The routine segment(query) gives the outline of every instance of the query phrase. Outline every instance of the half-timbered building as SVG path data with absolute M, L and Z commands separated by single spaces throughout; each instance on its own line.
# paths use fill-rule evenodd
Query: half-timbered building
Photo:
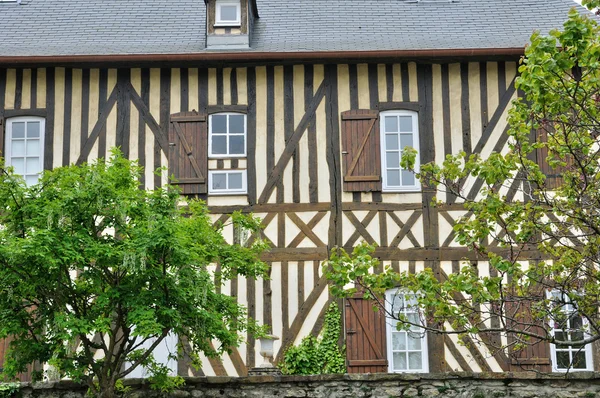
M 560 26 L 574 3 L 569 0 L 363 0 L 171 0 L 115 1 L 101 0 L 0 0 L 0 154 L 29 183 L 36 183 L 40 171 L 105 157 L 114 146 L 145 167 L 141 188 L 150 189 L 169 183 L 169 174 L 177 178 L 184 194 L 198 196 L 209 204 L 215 222 L 225 222 L 236 209 L 254 213 L 263 220 L 263 237 L 272 247 L 263 257 L 270 266 L 270 280 L 235 279 L 220 288 L 247 306 L 249 314 L 281 338 L 274 344 L 278 360 L 285 347 L 321 330 L 324 311 L 331 300 L 320 266 L 335 246 L 351 248 L 362 240 L 378 244 L 377 257 L 397 270 L 433 269 L 441 278 L 457 270 L 461 259 L 476 262 L 481 273 L 491 273 L 486 262 L 453 241 L 452 224 L 464 211 L 452 196 L 438 195 L 447 204 L 439 209 L 430 205 L 436 192 L 423 188 L 413 174 L 399 168 L 399 153 L 405 145 L 418 149 L 420 165 L 462 150 L 484 156 L 506 149 L 507 111 L 519 94 L 515 87 L 519 59 L 532 32 Z M 350 372 L 435 372 L 455 370 L 482 372 L 517 370 L 505 352 L 490 349 L 493 344 L 463 344 L 453 336 L 426 336 L 416 340 L 394 331 L 367 303 L 352 299 L 344 304 L 348 368 Z M 258 344 L 251 336 L 245 344 L 219 359 L 205 358 L 202 370 L 193 370 L 183 361 L 172 366 L 181 375 L 243 375 L 260 360 Z M 520 362 L 541 370 L 559 370 L 554 347 L 541 345 Z M 467 179 L 461 189 L 474 198 L 483 182 Z M 590 349 L 585 369 L 600 369 Z M 230 228 L 224 231 L 232 242 L 242 238 Z M 169 167 L 161 176 L 153 173 L 159 167 Z M 0 365 L 4 347 L 0 344 Z

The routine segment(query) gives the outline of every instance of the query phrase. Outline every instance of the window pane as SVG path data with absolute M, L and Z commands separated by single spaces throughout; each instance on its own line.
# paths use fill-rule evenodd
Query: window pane
M 25 122 L 16 122 L 12 123 L 12 138 L 24 138 L 25 136 Z
M 389 116 L 385 117 L 385 131 L 388 132 L 397 132 L 398 130 L 398 118 L 395 116 Z
M 21 157 L 25 156 L 25 141 L 17 140 L 19 141 L 12 141 L 11 150 L 11 157 Z
M 419 314 L 415 313 L 409 313 L 411 314 L 407 314 L 407 320 L 412 323 L 411 324 L 415 325 L 419 325 L 421 324 L 421 320 L 420 319 Z M 411 326 L 411 330 L 416 330 L 420 331 L 422 329 L 418 326 Z
M 573 355 L 573 368 L 576 369 L 584 369 L 588 366 L 586 366 L 586 362 L 585 351 L 582 351 L 578 352 L 574 352 Z
M 573 341 L 580 341 L 584 339 L 584 335 L 583 331 L 579 332 L 573 332 L 572 331 L 570 340 Z M 573 345 L 572 347 L 576 348 L 580 348 L 584 346 L 580 344 L 578 345 Z
M 387 185 L 390 186 L 400 186 L 400 170 L 388 170 L 387 173 Z
M 406 350 L 406 333 L 404 332 L 393 332 L 392 335 L 392 349 L 395 351 L 399 351 Z
M 236 21 L 237 19 L 237 6 L 233 5 L 222 5 L 220 8 L 221 12 L 220 16 L 222 21 Z
M 415 185 L 415 176 L 413 172 L 405 170 L 402 170 L 402 185 L 407 186 L 411 186 Z
M 563 351 L 561 352 L 556 352 L 557 363 L 557 367 L 563 369 L 569 368 L 570 364 L 569 352 L 567 351 Z
M 213 136 L 212 139 L 212 154 L 216 154 L 218 155 L 223 154 L 227 154 L 227 141 L 226 136 Z
M 26 183 L 29 187 L 30 186 L 37 184 L 39 177 L 38 175 L 29 175 L 25 177 Z
M 555 337 L 557 341 L 567 341 L 567 333 L 561 332 L 555 332 Z M 556 347 L 559 348 L 567 348 L 568 346 L 564 344 L 557 344 Z
M 393 365 L 395 370 L 407 370 L 406 357 L 406 353 L 393 353 Z
M 413 138 L 412 134 L 401 134 L 400 137 L 400 144 L 402 149 L 406 147 L 407 146 L 413 147 Z
M 29 174 L 33 174 L 41 172 L 39 162 L 40 164 L 39 158 L 33 157 L 35 158 L 26 158 L 26 173 Z
M 40 141 L 38 140 L 27 140 L 26 146 L 27 156 L 39 156 L 40 154 Z
M 395 134 L 386 134 L 385 138 L 386 144 L 386 148 L 384 149 L 391 150 L 397 150 L 399 149 L 398 142 L 398 136 Z
M 243 154 L 244 152 L 244 145 L 245 137 L 243 136 L 230 136 L 229 139 L 229 154 Z
M 412 117 L 410 116 L 401 116 L 400 119 L 400 132 L 412 132 Z
M 14 173 L 17 174 L 21 175 L 25 174 L 25 162 L 23 158 L 14 158 L 12 159 L 11 160 L 11 165 L 12 165 L 14 169 Z
M 27 137 L 30 138 L 39 138 L 40 134 L 40 122 L 28 122 L 27 125 Z
M 211 130 L 213 134 L 223 134 L 227 132 L 226 128 L 227 116 L 225 115 L 213 115 L 211 118 Z
M 242 188 L 242 173 L 229 173 L 228 178 L 229 176 L 229 184 L 228 189 L 237 190 L 241 190 Z
M 400 294 L 394 294 L 394 295 L 392 299 L 392 307 L 393 313 L 397 314 L 399 310 L 400 312 L 404 307 L 404 296 Z
M 570 320 L 571 322 L 571 328 L 576 329 L 582 329 L 583 325 L 583 318 L 579 315 L 573 315 Z
M 229 133 L 232 134 L 243 134 L 245 129 L 244 127 L 245 116 L 243 115 L 230 115 L 229 118 Z
M 410 353 L 408 354 L 409 362 L 409 369 L 422 369 L 422 355 L 419 351 L 419 353 Z
M 386 167 L 389 168 L 399 168 L 400 162 L 400 156 L 399 152 L 390 152 L 386 153 Z
M 226 184 L 227 174 L 223 173 L 213 173 L 212 176 L 212 188 L 215 190 L 223 190 L 227 188 Z
M 408 349 L 411 350 L 421 350 L 421 338 L 418 336 L 409 334 L 408 339 Z

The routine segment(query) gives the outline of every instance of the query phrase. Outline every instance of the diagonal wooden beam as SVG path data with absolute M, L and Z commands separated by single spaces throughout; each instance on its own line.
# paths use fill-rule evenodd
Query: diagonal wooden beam
M 356 230 L 349 239 L 344 246 L 352 246 L 358 238 L 362 236 L 367 242 L 372 244 L 376 242 L 375 241 L 366 228 L 376 215 L 378 211 L 374 210 L 369 212 L 361 222 L 359 221 L 353 213 L 349 211 L 344 213 L 356 229 Z
M 441 246 L 443 247 L 447 247 L 451 244 L 455 237 L 456 234 L 453 228 L 450 233 L 446 239 L 444 241 Z M 454 225 L 456 221 L 451 217 L 447 211 L 439 211 L 439 213 L 438 214 L 442 216 L 451 226 L 455 226 Z
M 474 149 L 473 148 L 473 153 L 480 153 L 487 144 L 501 117 L 505 113 L 506 109 L 510 103 L 513 96 L 516 90 L 515 85 L 516 76 L 511 82 L 509 86 L 504 94 L 501 98 L 499 104 L 490 121 L 488 125 L 483 132 Z
M 473 370 L 466 361 L 456 346 L 453 340 L 448 335 L 444 335 L 444 341 L 445 345 L 456 360 L 460 366 L 462 371 L 467 372 L 473 372 Z
M 516 76 L 511 82 L 505 93 L 501 98 L 498 106 L 486 128 L 484 130 L 472 153 L 480 153 L 487 144 L 493 132 L 496 128 L 501 117 L 505 112 L 516 90 L 515 85 Z M 459 192 L 463 190 L 467 179 L 463 179 L 460 183 Z M 454 203 L 458 197 L 453 195 L 449 203 Z M 479 185 L 476 192 L 478 192 L 482 185 L 477 184 L 481 181 L 477 181 L 475 185 Z M 506 136 L 506 130 L 502 133 L 502 137 Z M 505 140 L 501 147 L 504 147 Z M 495 149 L 499 145 L 496 145 Z
M 311 230 L 316 227 L 316 226 L 323 218 L 327 213 L 325 212 L 319 212 L 305 225 Z M 303 241 L 306 236 L 301 230 L 297 235 L 290 243 L 288 246 L 290 248 L 295 248 Z
M 509 361 L 507 355 L 497 347 L 494 347 L 491 340 L 489 335 L 485 333 L 480 333 L 479 336 L 481 340 L 488 349 L 492 355 L 497 361 L 503 371 L 509 371 Z M 462 293 L 458 292 L 453 293 L 453 297 L 455 301 L 464 301 L 465 299 Z M 440 268 L 441 283 L 442 282 L 448 279 L 448 275 Z M 465 336 L 466 339 L 470 340 L 471 337 Z
M 299 142 L 307 128 L 325 95 L 326 90 L 325 79 L 316 92 L 305 113 L 295 130 L 289 138 L 284 150 L 277 163 L 269 175 L 264 189 L 259 198 L 259 203 L 266 203 L 274 189 L 276 185 L 282 178 L 283 173 L 286 167 L 297 148 Z
M 95 125 L 87 139 L 81 151 L 81 153 L 77 161 L 78 166 L 79 165 L 86 161 L 91 151 L 103 128 L 105 127 L 107 119 L 117 101 L 117 98 L 119 94 L 119 86 L 115 86 L 103 108 L 100 113 L 98 120 Z
M 303 222 L 295 213 L 290 212 L 286 214 L 294 223 L 305 235 L 307 237 L 318 247 L 325 247 L 326 245 L 312 230 L 312 228 L 309 228 L 308 225 Z
M 275 359 L 275 363 L 279 362 L 283 356 L 285 351 L 289 344 L 293 342 L 300 331 L 309 313 L 320 297 L 328 285 L 325 275 L 322 275 L 317 282 L 304 303 L 303 303 L 290 327 L 283 334 L 281 349 L 279 351 Z
M 132 102 L 137 109 L 145 123 L 149 126 L 161 148 L 164 153 L 168 155 L 169 151 L 169 147 L 167 135 L 156 121 L 147 107 L 141 98 L 131 84 L 132 83 L 127 82 L 125 86 L 129 93 Z
M 405 224 L 401 221 L 397 215 L 392 212 L 388 212 L 388 213 L 392 219 L 401 229 L 393 240 L 390 244 L 390 246 L 397 246 L 401 241 L 405 237 L 409 237 L 408 238 L 415 247 L 421 247 L 419 243 L 410 230 L 410 229 L 418 219 L 422 212 L 423 211 L 415 211 L 410 217 Z

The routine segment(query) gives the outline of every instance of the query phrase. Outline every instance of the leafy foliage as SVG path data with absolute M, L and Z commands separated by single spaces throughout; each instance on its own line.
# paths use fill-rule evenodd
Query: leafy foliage
M 205 203 L 192 199 L 186 208 L 181 207 L 179 190 L 169 185 L 151 192 L 138 189 L 141 167 L 114 151 L 110 160 L 58 169 L 44 173 L 39 184 L 27 188 L 22 178 L 4 169 L 0 175 L 0 328 L 0 337 L 13 336 L 4 371 L 10 378 L 34 361 L 48 362 L 61 374 L 87 383 L 94 395 L 113 396 L 116 381 L 126 376 L 139 365 L 155 371 L 157 380 L 166 376 L 166 370 L 156 366 L 151 352 L 171 333 L 189 341 L 188 353 L 198 365 L 198 351 L 217 356 L 240 342 L 240 331 L 255 327 L 248 319 L 246 311 L 235 299 L 217 292 L 209 268 L 210 264 L 219 263 L 222 271 L 218 278 L 224 281 L 240 274 L 251 278 L 263 275 L 267 266 L 258 259 L 265 245 L 259 241 L 249 247 L 228 244 L 222 236 L 223 224 L 213 227 Z M 259 221 L 236 214 L 233 221 L 253 230 L 259 229 Z M 181 344 L 174 356 L 184 355 L 185 347 Z M 213 339 L 219 342 L 215 350 L 211 343 Z
M 0 383 L 0 398 L 12 398 L 18 396 L 20 391 L 20 383 L 18 382 L 11 382 L 7 383 Z
M 478 254 L 490 264 L 490 275 L 481 275 L 476 265 L 466 262 L 460 271 L 441 278 L 430 269 L 414 274 L 394 272 L 389 266 L 379 275 L 370 271 L 379 264 L 373 253 L 375 248 L 366 244 L 359 245 L 351 255 L 340 249 L 334 252 L 328 264 L 327 274 L 333 295 L 345 296 L 356 293 L 355 281 L 368 298 L 378 299 L 388 289 L 399 285 L 408 292 L 417 293 L 421 307 L 431 309 L 426 329 L 443 333 L 471 334 L 475 337 L 503 333 L 515 338 L 507 340 L 516 348 L 542 341 L 581 347 L 600 338 L 600 169 L 600 28 L 595 20 L 572 9 L 562 31 L 554 30 L 547 37 L 535 32 L 520 66 L 517 87 L 525 96 L 515 101 L 509 115 L 508 151 L 493 153 L 487 158 L 461 153 L 447 156 L 443 164 L 422 164 L 419 177 L 424 186 L 456 196 L 468 212 L 454 224 L 455 240 Z M 461 188 L 467 179 L 479 179 L 484 183 L 477 197 L 472 197 Z M 584 324 L 569 328 L 565 311 L 567 304 L 582 317 Z M 550 183 L 540 167 L 544 162 L 561 175 L 557 185 Z M 402 166 L 410 168 L 415 164 L 416 151 L 409 149 L 403 152 Z M 583 1 L 588 7 L 598 7 L 599 1 Z M 434 205 L 443 208 L 444 202 L 434 200 Z M 552 333 L 553 327 L 569 333 Z M 543 261 L 527 261 L 533 256 Z M 411 326 L 401 321 L 401 329 Z M 487 340 L 500 344 L 500 338 Z
M 284 374 L 297 374 L 301 375 L 346 373 L 344 348 L 340 349 L 338 344 L 341 334 L 341 313 L 336 303 L 332 303 L 326 312 L 322 336 L 319 340 L 313 336 L 308 336 L 304 338 L 299 346 L 292 346 L 288 348 L 284 356 L 283 362 L 279 366 Z

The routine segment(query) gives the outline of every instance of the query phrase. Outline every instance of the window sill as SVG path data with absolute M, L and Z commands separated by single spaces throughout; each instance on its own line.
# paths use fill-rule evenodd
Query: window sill
M 243 192 L 239 192 L 237 191 L 235 192 L 208 192 L 208 195 L 212 197 L 219 196 L 247 196 L 247 191 Z
M 241 23 L 239 22 L 221 22 L 219 23 L 215 23 L 213 26 L 216 28 L 241 28 Z
M 413 187 L 409 188 L 384 188 L 382 189 L 382 193 L 422 193 L 422 191 L 421 187 L 417 187 L 411 188 Z
M 240 155 L 213 155 L 209 154 L 208 157 L 208 159 L 216 159 L 220 160 L 235 159 L 242 159 L 247 157 L 247 155 L 246 154 Z

